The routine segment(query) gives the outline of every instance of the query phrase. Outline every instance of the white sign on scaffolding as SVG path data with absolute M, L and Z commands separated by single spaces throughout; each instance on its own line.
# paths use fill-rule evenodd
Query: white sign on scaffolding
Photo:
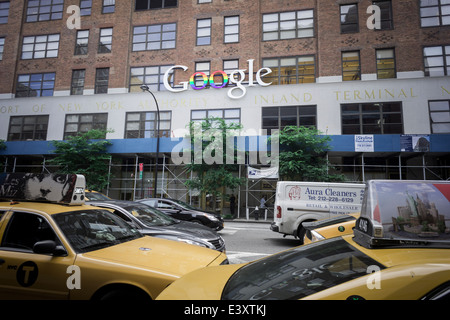
M 250 179 L 264 179 L 262 178 L 271 179 L 269 178 L 277 179 L 279 178 L 278 171 L 278 167 L 274 167 L 258 169 L 250 167 L 248 167 L 247 177 Z

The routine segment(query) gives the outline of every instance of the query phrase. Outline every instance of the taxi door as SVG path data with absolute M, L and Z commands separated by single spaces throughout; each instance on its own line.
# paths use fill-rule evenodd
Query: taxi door
M 37 241 L 50 240 L 56 240 L 55 242 L 60 243 L 58 237 L 45 217 L 39 214 L 23 212 L 8 212 L 0 228 L 0 299 L 68 299 L 69 295 L 69 289 L 67 283 L 67 279 L 71 276 L 67 272 L 69 266 L 73 264 L 74 256 L 69 253 L 67 255 L 58 257 L 47 254 L 38 254 L 33 252 L 32 247 Z

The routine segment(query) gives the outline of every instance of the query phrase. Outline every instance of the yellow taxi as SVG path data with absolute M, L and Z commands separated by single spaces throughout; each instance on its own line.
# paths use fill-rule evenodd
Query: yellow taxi
M 312 222 L 306 222 L 302 224 L 306 231 L 303 241 L 303 244 L 308 244 L 317 241 L 345 235 L 349 234 L 353 234 L 353 230 L 356 220 L 360 217 L 360 212 L 342 215 L 335 217 L 327 219 L 320 220 Z
M 380 300 L 420 299 L 427 300 L 449 300 L 450 294 L 450 182 L 442 181 L 401 181 L 371 180 L 367 185 L 360 216 L 356 222 L 353 234 L 323 240 L 291 249 L 254 262 L 244 264 L 221 266 L 197 270 L 175 281 L 159 295 L 157 299 L 220 299 L 229 300 L 288 299 L 334 299 L 357 300 L 373 299 Z
M 226 255 L 217 251 L 175 241 L 145 236 L 107 210 L 84 204 L 84 177 L 80 175 L 2 174 L 0 178 L 0 199 L 9 199 L 0 201 L 0 299 L 153 299 L 173 281 L 198 268 L 228 263 Z

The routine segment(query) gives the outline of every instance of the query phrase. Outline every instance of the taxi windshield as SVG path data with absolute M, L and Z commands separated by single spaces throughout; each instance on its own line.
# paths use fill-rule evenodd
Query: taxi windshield
M 277 300 L 299 299 L 337 285 L 368 274 L 374 268 L 381 270 L 383 266 L 358 250 L 341 238 L 333 238 L 277 254 L 250 264 L 242 268 L 231 277 L 224 289 L 221 299 L 228 300 L 258 300 L 262 299 Z
M 93 210 L 84 210 L 60 213 L 52 217 L 66 237 L 73 249 L 78 253 L 83 253 L 100 249 L 125 242 L 138 238 L 143 236 L 137 230 L 131 227 L 123 220 L 108 211 L 99 209 Z
M 176 220 L 175 220 L 163 213 L 158 210 L 153 208 L 146 205 L 135 205 L 124 208 L 129 212 L 142 223 L 148 226 L 166 226 L 171 225 L 176 223 Z

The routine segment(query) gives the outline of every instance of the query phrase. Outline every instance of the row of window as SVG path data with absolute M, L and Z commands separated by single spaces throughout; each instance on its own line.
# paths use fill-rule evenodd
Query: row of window
M 274 85 L 283 85 L 303 83 L 314 83 L 316 78 L 316 58 L 313 55 L 263 59 L 262 66 L 271 68 L 272 73 L 264 77 L 264 81 L 270 82 Z M 56 73 L 39 73 L 37 74 L 22 74 L 18 76 L 16 87 L 16 97 L 30 97 L 53 96 L 55 85 Z M 129 92 L 141 92 L 140 86 L 145 83 L 151 91 L 161 91 L 165 90 L 163 82 L 164 74 L 173 65 L 164 65 L 162 66 L 130 67 Z M 448 46 L 424 47 L 424 67 L 426 76 L 450 76 L 450 45 Z M 378 49 L 376 55 L 377 79 L 396 78 L 395 49 Z M 342 52 L 342 81 L 361 80 L 361 66 L 359 50 L 350 52 Z M 96 68 L 94 94 L 108 93 L 109 73 L 109 68 Z M 86 69 L 81 69 L 72 71 L 71 88 L 70 95 L 83 95 L 85 85 Z M 231 71 L 239 69 L 239 59 L 223 60 L 223 70 L 229 75 Z M 211 68 L 210 62 L 204 61 L 195 63 L 195 72 L 201 72 L 209 76 Z M 199 76 L 195 80 L 198 86 L 203 86 L 203 77 Z M 33 51 L 29 55 L 45 55 L 49 52 Z M 223 80 L 219 74 L 215 82 L 218 86 Z M 173 87 L 174 79 L 173 74 L 169 77 L 169 82 Z
M 16 97 L 36 97 L 53 96 L 55 85 L 56 73 L 47 73 L 25 74 L 18 75 L 16 87 Z M 107 93 L 109 80 L 109 68 L 100 68 L 96 69 L 94 94 L 98 94 Z M 83 94 L 85 77 L 86 70 L 73 70 L 71 85 L 71 95 L 79 95 Z
M 341 122 L 342 134 L 403 134 L 402 102 L 381 102 L 378 103 L 341 104 Z M 268 107 L 262 107 L 262 129 L 266 129 L 269 135 L 273 130 L 279 130 L 287 126 L 296 126 L 317 127 L 317 105 L 308 105 L 306 106 Z M 49 115 L 15 116 L 10 117 L 8 136 L 8 141 L 35 140 L 46 140 L 49 120 Z M 125 139 L 138 138 L 150 138 L 158 136 L 156 111 L 149 112 L 127 112 L 125 120 Z M 89 114 L 70 114 L 66 115 L 64 130 L 64 139 L 94 129 L 107 129 L 108 113 L 91 113 Z M 450 100 L 429 101 L 429 109 L 431 129 L 431 133 L 450 133 Z M 211 117 L 224 119 L 226 123 L 241 123 L 241 108 L 232 108 L 230 109 L 213 109 L 191 110 L 191 121 L 200 121 Z M 161 111 L 159 137 L 171 137 L 171 131 L 172 111 Z

